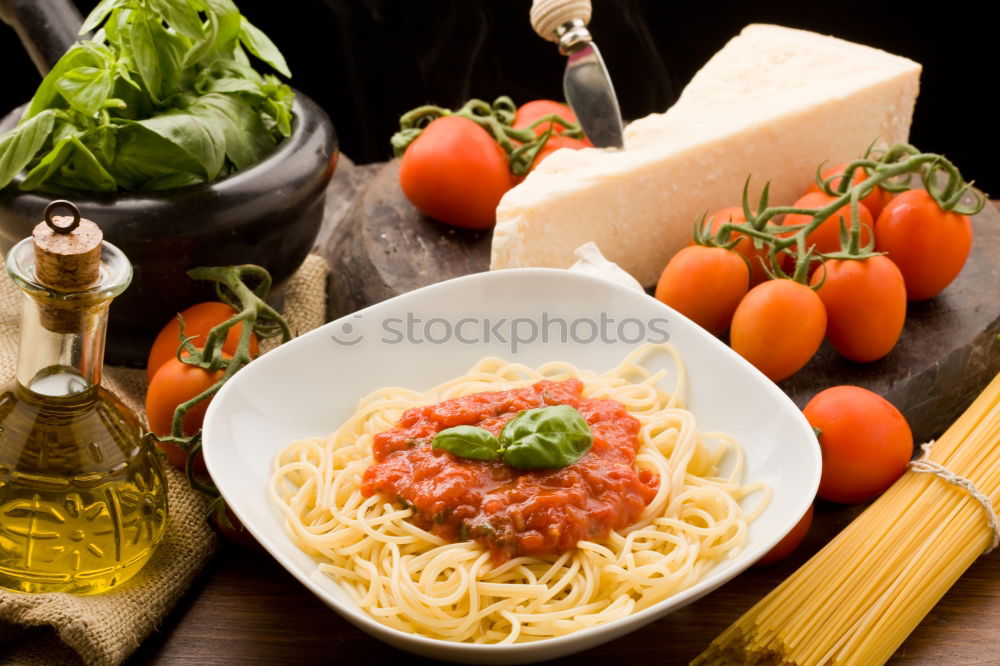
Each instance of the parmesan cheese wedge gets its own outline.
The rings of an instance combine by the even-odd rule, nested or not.
[[[492,245],[491,268],[541,266],[566,268],[574,262],[573,249],[594,240],[607,257],[647,286],[654,284],[671,255],[689,243],[693,225],[700,215],[740,203],[743,184],[750,175],[753,202],[766,181],[770,181],[771,204],[790,204],[805,191],[821,161],[832,164],[860,157],[870,144],[889,145],[907,140],[919,83],[920,65],[906,58],[827,36],[772,25],[749,25],[696,74],[672,108],[631,123],[626,130],[626,148],[622,152],[593,149],[556,151],[500,200]]]

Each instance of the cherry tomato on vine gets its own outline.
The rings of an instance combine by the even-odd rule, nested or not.
[[[655,297],[683,314],[713,334],[720,335],[728,329],[737,306],[748,292],[749,270],[746,263],[740,255],[722,248],[695,245],[684,248],[672,257],[662,273],[656,288]]]
[[[827,259],[813,274],[810,282],[814,286],[819,285],[817,292],[825,307],[827,314],[826,337],[842,356],[857,362],[870,362],[883,357],[891,351],[900,337],[905,322],[906,306],[906,292],[902,274],[892,261],[885,255],[876,255],[861,259]]]
[[[820,430],[819,441],[822,453],[822,473],[818,495],[827,500],[840,503],[851,503],[865,501],[883,492],[903,474],[912,455],[913,439],[909,425],[896,407],[879,395],[858,386],[835,386],[820,392],[806,405],[803,412],[810,424]]]
[[[222,378],[224,373],[221,369],[213,373],[197,366],[186,364],[174,357],[166,361],[156,373],[149,385],[146,398],[146,413],[150,430],[160,438],[171,435],[173,415],[178,406],[200,394]],[[203,419],[211,398],[198,403],[188,410],[182,421],[183,436],[192,436],[201,428]],[[170,442],[157,442],[170,462],[181,470],[188,454]]]
[[[740,241],[731,249],[744,257],[750,268],[750,288],[770,278],[763,266],[768,262],[768,248],[764,244],[759,248],[755,247],[752,237],[741,235]],[[746,222],[746,218],[742,207],[734,206],[719,211],[710,216],[710,226],[709,231],[713,234],[717,233],[723,224],[731,222],[737,224]]]
[[[892,198],[892,193],[888,192],[877,185],[869,195],[861,199],[861,203],[867,208],[873,219],[877,219],[882,210]],[[835,191],[840,186],[849,163],[843,163],[822,171],[821,178],[825,181],[836,175],[841,175],[835,180],[831,181],[831,186]],[[856,185],[869,178],[863,169],[856,169],[851,181],[852,185]],[[805,192],[823,192],[814,180]]]
[[[488,132],[473,121],[460,116],[445,116],[434,119],[407,148],[401,160],[399,178],[402,189],[409,200],[426,215],[454,226],[473,229],[487,229],[495,226],[495,210],[503,194],[514,185],[515,179],[510,171],[508,158],[503,149]]]
[[[186,337],[195,337],[192,341],[196,347],[201,348],[209,331],[215,326],[231,318],[238,312],[227,304],[219,302],[204,302],[192,306],[179,313],[184,321],[184,333]],[[176,317],[166,324],[157,336],[150,350],[147,365],[147,380],[151,382],[157,371],[168,359],[176,357],[180,341],[180,324]],[[222,348],[224,354],[232,356],[236,351],[243,326],[242,322],[229,329]],[[258,342],[255,334],[251,334],[249,349],[251,356],[258,355]]]
[[[760,559],[756,562],[754,566],[767,566],[778,562],[786,558],[798,548],[807,534],[812,523],[814,511],[814,505],[810,504],[809,508],[799,521],[786,536]]]
[[[967,216],[952,212],[945,212],[925,190],[915,189],[898,194],[884,209],[875,226],[876,250],[888,253],[889,258],[897,265],[904,278],[908,300],[917,301],[933,298],[944,289],[958,276],[970,252],[972,243],[972,226]]]
[[[787,378],[799,370],[813,357],[823,340],[827,322],[825,307],[817,294],[806,285],[787,279],[777,279],[762,283],[751,289],[739,304],[733,316],[730,334],[731,347],[774,382]]]
[[[548,115],[557,115],[569,122],[577,125],[577,119],[571,108],[565,104],[550,100],[534,100],[521,105],[516,111],[513,125],[514,129],[525,129],[541,118]],[[558,123],[550,122],[543,122],[534,128],[534,133],[538,136],[545,132],[547,128],[554,125],[553,136],[557,135],[566,129]],[[579,140],[584,146],[593,146],[589,139]]]
[[[815,246],[816,253],[833,253],[841,250],[840,233],[841,220],[849,231],[851,219],[849,204],[845,204],[826,219],[806,237],[807,244]],[[820,209],[837,199],[821,192],[807,193],[792,205],[796,208]],[[862,246],[870,242],[873,224],[873,219],[871,214],[864,205],[859,205],[859,216],[862,226],[860,241]],[[782,225],[787,226],[808,224],[813,216],[800,214],[790,214],[785,216]]]

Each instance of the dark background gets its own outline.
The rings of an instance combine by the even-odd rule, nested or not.
[[[528,23],[529,0],[236,0],[243,13],[275,41],[289,60],[293,85],[318,101],[330,114],[339,133],[343,151],[358,163],[388,159],[389,141],[401,113],[425,102],[456,107],[470,97],[489,99],[507,93],[518,103],[534,98],[561,98],[561,73],[564,62],[553,45],[535,36]],[[604,53],[626,120],[666,109],[699,66],[750,22],[770,22],[834,35],[912,58],[925,66],[910,140],[922,150],[944,153],[958,164],[965,176],[996,196],[1000,191],[996,126],[1000,63],[994,43],[1000,35],[997,24],[968,3],[936,3],[931,10],[915,10],[916,4],[843,2],[687,2],[667,0],[595,0],[591,30]],[[1,106],[8,109],[28,99],[40,80],[12,30],[0,24]],[[75,0],[85,15],[96,0]]]

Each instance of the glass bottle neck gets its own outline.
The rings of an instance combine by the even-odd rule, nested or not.
[[[81,393],[100,384],[103,361],[109,299],[95,299],[90,302],[60,303],[49,299],[42,293],[26,292],[23,300],[21,333],[16,377],[19,384],[34,393],[46,396],[65,396]]]

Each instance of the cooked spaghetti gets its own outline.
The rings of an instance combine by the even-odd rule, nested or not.
[[[634,613],[697,583],[714,565],[740,551],[747,538],[748,524],[766,505],[771,493],[765,483],[742,484],[744,457],[740,446],[726,434],[697,431],[694,416],[683,407],[685,377],[681,358],[670,345],[648,345],[634,351],[619,366],[602,376],[559,361],[535,369],[494,358],[483,359],[464,375],[423,393],[399,388],[379,389],[363,399],[357,411],[333,435],[295,441],[277,455],[269,493],[284,515],[290,537],[302,550],[320,559],[319,570],[345,586],[361,608],[381,622],[402,631],[445,640],[490,643],[526,642],[563,635]],[[393,450],[372,452],[376,437],[400,429],[401,419],[411,425],[420,408],[476,394],[534,387],[548,401],[563,404],[576,398],[563,396],[554,387],[581,391],[581,410],[588,414],[593,405],[618,404],[637,422],[633,457],[629,461],[647,492],[630,525],[602,531],[596,541],[580,540],[561,552],[555,537],[547,548],[537,539],[512,539],[504,549],[481,539],[459,541],[455,526],[432,520],[414,503],[373,490],[370,470]],[[667,371],[649,371],[641,362],[655,352],[671,354],[678,374],[673,392],[659,387]],[[746,516],[738,502],[754,491],[763,495],[755,510]],[[453,454],[431,450],[427,438],[407,443],[445,459]],[[521,472],[545,481],[554,472]],[[597,441],[601,436],[598,418],[589,416]],[[575,465],[588,462],[589,452]]]

